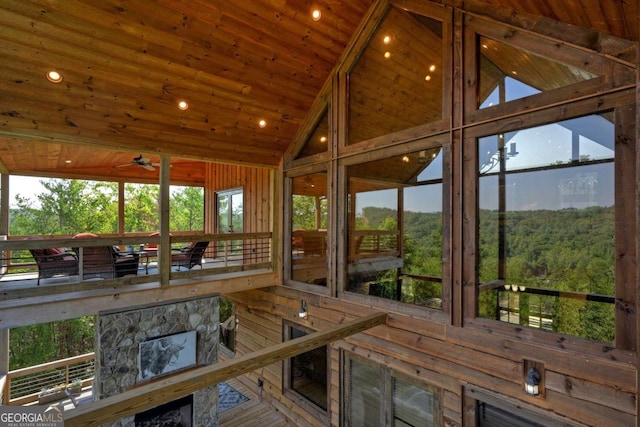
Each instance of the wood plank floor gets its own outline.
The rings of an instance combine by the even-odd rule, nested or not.
[[[260,401],[258,396],[251,391],[236,379],[226,381],[226,383],[250,399],[238,405],[219,414],[219,427],[251,427],[266,426],[270,427],[287,426],[294,426],[285,416],[270,404]]]

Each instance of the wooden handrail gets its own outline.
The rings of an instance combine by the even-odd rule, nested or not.
[[[99,425],[144,411],[187,395],[218,383],[292,357],[379,325],[385,324],[387,320],[387,313],[377,312],[342,324],[328,330],[316,332],[216,364],[198,368],[134,388],[114,396],[102,399],[65,412],[65,427]]]
[[[96,356],[94,352],[81,355],[42,364],[32,366],[11,371],[6,375],[10,378],[16,378],[39,372],[43,372],[49,370],[70,365],[73,364],[91,360]]]
[[[4,390],[3,397],[5,404],[14,405],[21,405],[31,403],[38,400],[38,392],[33,392],[19,397],[13,398],[11,394],[11,385],[12,381],[28,376],[61,368],[65,368],[64,383],[70,383],[69,372],[71,366],[94,360],[96,353],[87,353],[85,354],[76,356],[55,361],[37,365],[10,371],[4,376],[5,382],[3,388],[0,390]],[[90,378],[81,378],[83,381],[83,386],[88,385]],[[45,384],[45,386],[53,386],[53,384]]]

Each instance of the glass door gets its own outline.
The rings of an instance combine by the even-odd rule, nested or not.
[[[223,191],[216,193],[216,203],[217,217],[216,232],[220,234],[235,233],[243,233],[243,188],[236,189]],[[219,256],[224,256],[225,263],[242,256],[243,250],[243,240],[220,240],[216,246]]]

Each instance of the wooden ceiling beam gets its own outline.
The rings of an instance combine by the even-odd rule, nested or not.
[[[65,412],[65,427],[99,425],[126,417],[174,400],[205,388],[309,351],[386,323],[387,313],[376,312],[355,320],[349,321],[328,330],[316,332],[247,354],[236,357],[230,360],[180,373],[149,384],[138,386],[115,396],[102,399]]]

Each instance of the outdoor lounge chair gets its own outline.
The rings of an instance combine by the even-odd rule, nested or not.
[[[138,268],[139,255],[134,253],[123,254],[118,252],[111,246],[106,245],[104,246],[90,246],[82,248],[82,280],[97,278],[110,279],[124,276],[130,274],[137,274]],[[75,235],[73,239],[82,238],[94,238],[99,236],[91,233],[83,233]],[[79,248],[75,248],[79,258]]]
[[[78,257],[73,253],[65,252],[57,248],[51,248],[49,249],[31,249],[30,252],[36,262],[38,269],[38,273],[37,286],[40,286],[40,279],[51,278],[57,276],[69,276],[78,275]],[[34,236],[27,238],[30,240],[45,240],[38,236]]]
[[[176,249],[180,252],[172,254],[171,259],[172,266],[178,266],[179,269],[184,266],[189,270],[198,264],[202,269],[202,262],[205,251],[209,245],[209,241],[202,241],[200,242],[193,242],[181,249]]]

